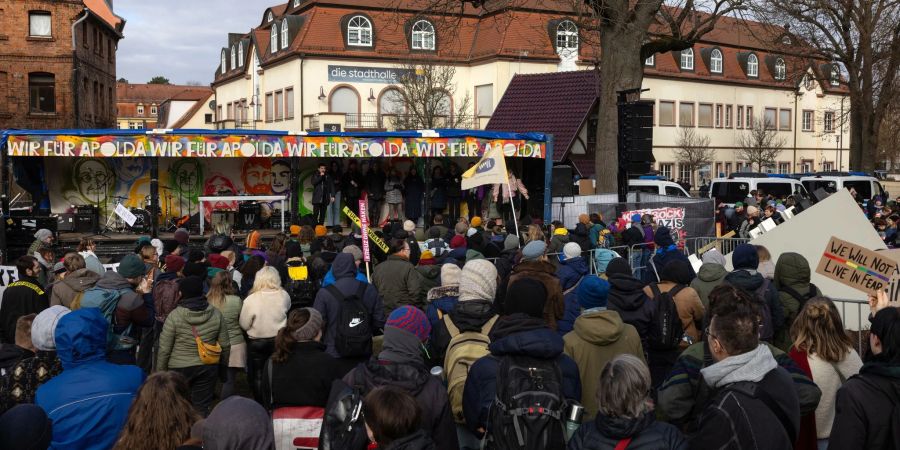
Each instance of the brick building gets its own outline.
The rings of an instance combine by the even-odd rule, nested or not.
[[[108,0],[11,0],[0,3],[0,128],[24,128],[41,129],[64,128],[110,128],[115,126],[116,45],[122,37],[125,20],[115,14]]]
[[[154,129],[179,120],[183,114],[197,102],[209,98],[213,90],[207,86],[192,86],[161,84],[144,84],[116,83],[116,128],[125,129]]]

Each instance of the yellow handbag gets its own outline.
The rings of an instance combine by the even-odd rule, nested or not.
[[[210,365],[219,363],[222,349],[218,342],[214,344],[208,344],[203,342],[197,331],[196,327],[192,325],[192,330],[197,346],[200,359],[203,364]]]

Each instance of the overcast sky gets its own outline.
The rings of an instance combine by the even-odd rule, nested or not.
[[[115,0],[113,4],[116,13],[126,19],[124,39],[120,41],[117,53],[117,77],[123,77],[134,83],[144,83],[157,75],[166,76],[173,84],[183,84],[190,81],[197,81],[206,84],[210,83],[219,60],[220,49],[226,46],[228,32],[246,32],[259,23],[266,8],[278,4],[281,0],[222,0],[208,1],[186,0]]]

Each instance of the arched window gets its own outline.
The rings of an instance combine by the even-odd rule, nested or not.
[[[329,112],[335,113],[358,114],[360,106],[359,97],[354,89],[347,87],[339,87],[332,92],[329,101]]]
[[[422,50],[435,50],[435,30],[433,25],[429,22],[425,20],[420,20],[415,23],[412,28],[412,33],[411,40],[413,49]]]
[[[713,73],[722,73],[723,69],[723,57],[722,52],[718,49],[713,49],[710,55],[710,71]]]
[[[406,109],[399,91],[393,88],[387,88],[382,94],[379,100],[379,113],[383,115],[387,114],[391,115],[398,114],[404,114]]]
[[[694,53],[692,48],[681,51],[680,62],[680,68],[684,70],[694,70]]]
[[[231,67],[232,69],[236,67],[237,57],[236,47],[232,45],[231,49],[230,58]]]
[[[840,84],[840,75],[838,67],[835,65],[833,65],[831,70],[830,77],[830,84],[833,86],[839,86]]]
[[[274,23],[271,29],[270,40],[270,53],[276,53],[278,50],[278,25]]]
[[[348,23],[347,36],[347,44],[353,46],[364,46],[368,47],[372,46],[372,25],[368,18],[361,16],[353,16]]]
[[[239,42],[238,51],[238,67],[243,67],[244,65],[244,52],[243,41]]]
[[[786,80],[786,66],[785,61],[781,58],[777,58],[774,65],[775,72],[774,77],[777,80]]]
[[[757,56],[754,54],[749,54],[747,61],[747,77],[758,77],[758,66],[759,64]]]
[[[284,49],[288,47],[288,41],[289,37],[288,35],[289,30],[287,18],[283,18],[281,25],[282,26],[281,33],[281,48]]]
[[[220,65],[222,74],[226,73],[227,69],[226,51],[222,49]]]
[[[576,51],[579,45],[578,38],[578,28],[571,20],[564,20],[557,26],[556,37],[556,42],[557,52],[570,51]]]
[[[269,11],[266,18],[267,22],[271,22],[274,20],[274,16],[272,12],[270,11]]]

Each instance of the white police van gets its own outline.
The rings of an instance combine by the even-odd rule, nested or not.
[[[857,199],[861,201],[871,199],[878,195],[885,200],[889,194],[884,189],[876,177],[870,175],[864,172],[842,172],[833,171],[829,172],[822,172],[800,177],[800,180],[808,192],[813,192],[819,189],[823,189],[829,194],[834,193],[841,189],[853,189],[857,194]]]
[[[668,181],[665,177],[648,175],[633,179],[629,179],[628,186],[628,192],[639,192],[670,196],[685,197],[690,197],[689,193],[680,185],[674,182]]]
[[[744,172],[732,173],[728,178],[717,178],[712,180],[709,191],[709,197],[714,199],[716,205],[723,203],[732,207],[738,201],[744,202],[752,191],[761,191],[765,195],[772,195],[778,198],[785,198],[789,196],[799,196],[803,198],[808,198],[808,194],[802,183],[798,180],[789,176],[780,174],[768,174]]]

